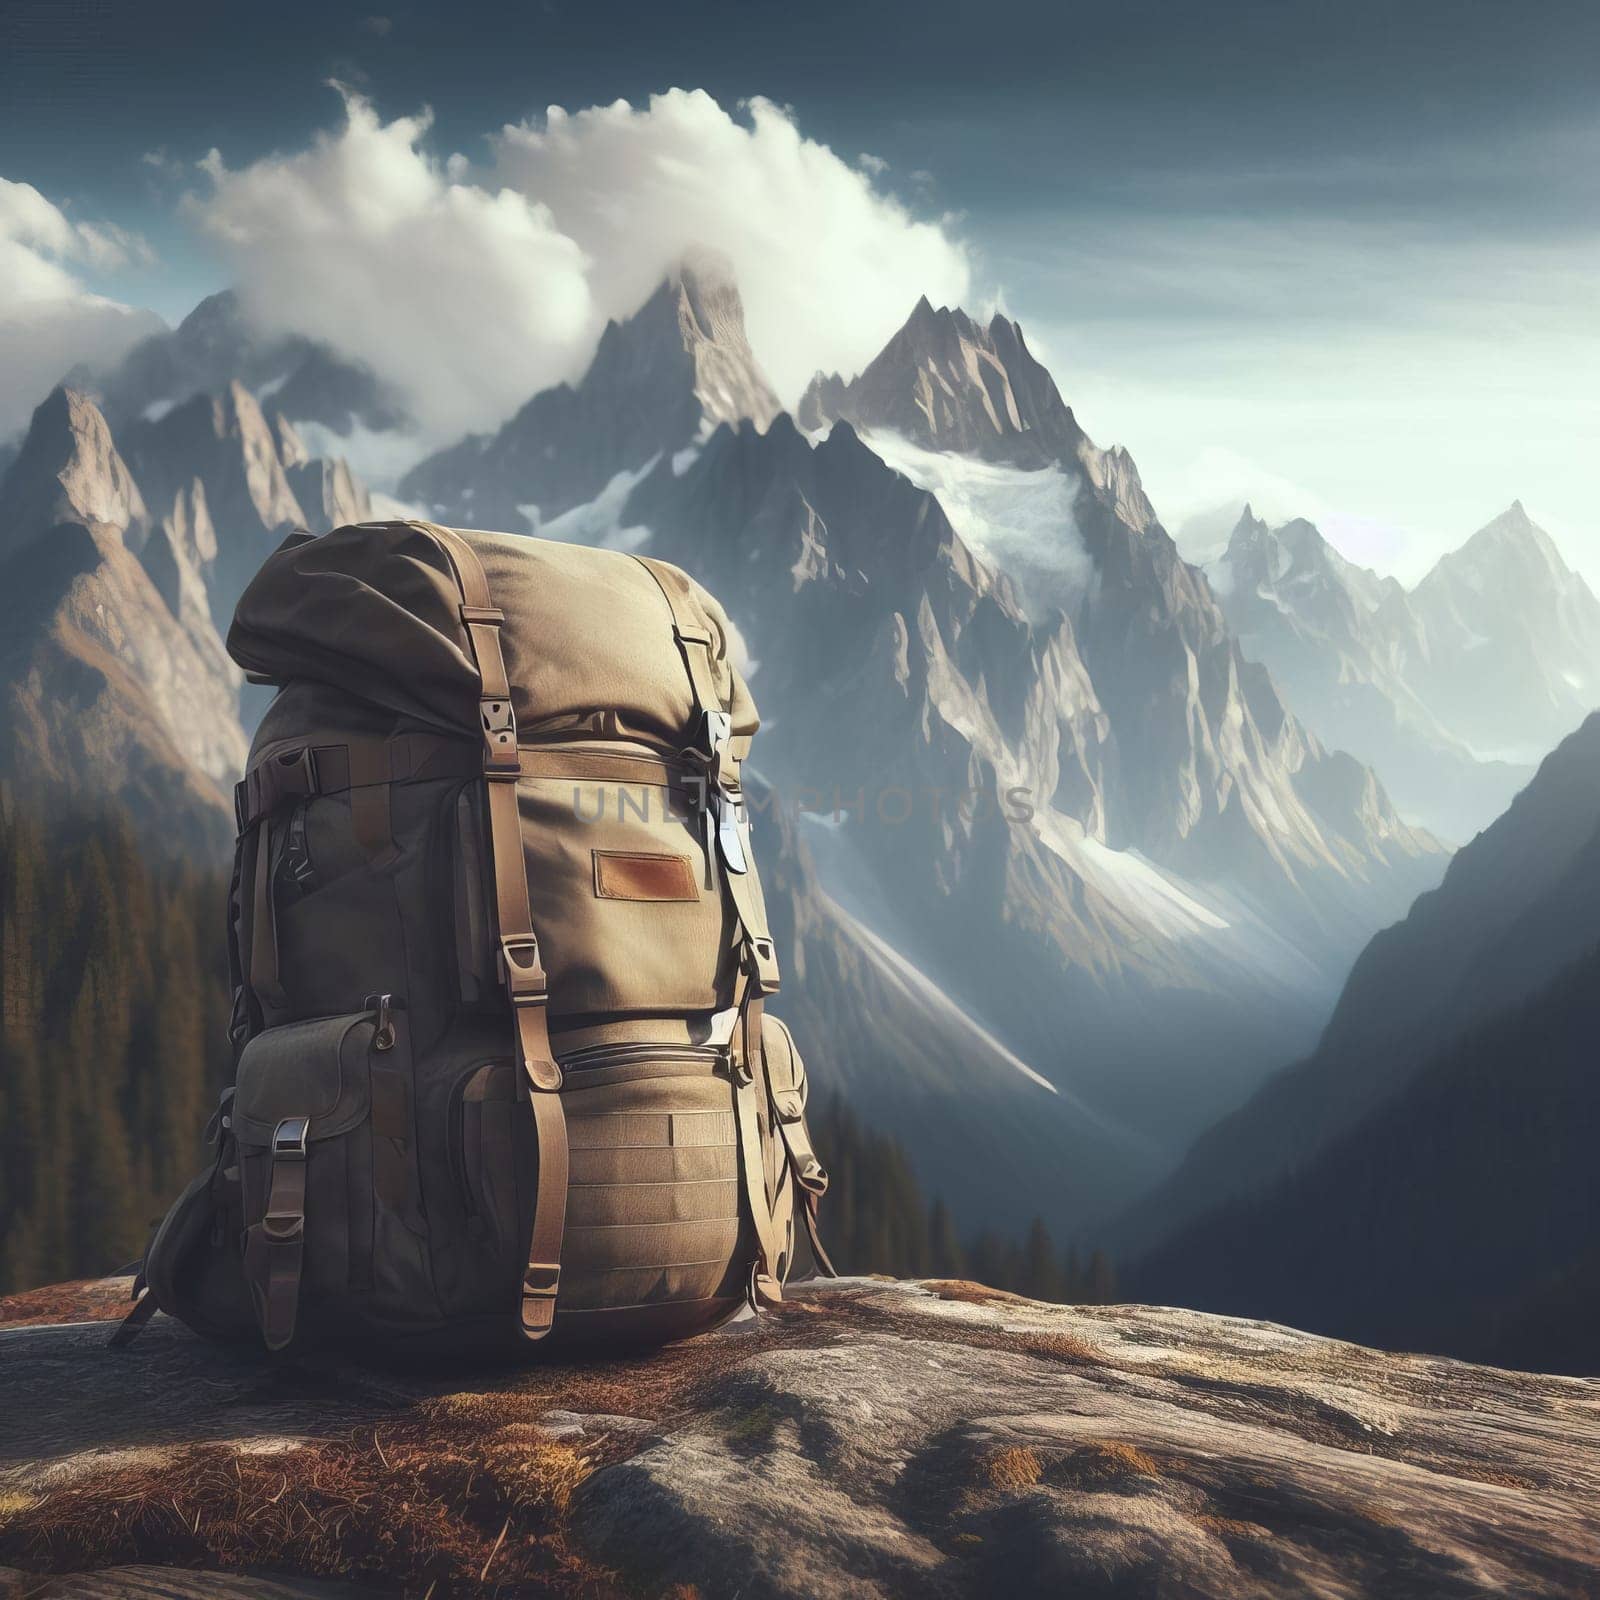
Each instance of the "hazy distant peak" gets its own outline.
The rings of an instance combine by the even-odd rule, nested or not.
[[[1545,530],[1533,521],[1518,498],[1508,508],[1472,535],[1455,555],[1445,560],[1464,558],[1473,559],[1488,555],[1519,558],[1537,562],[1563,577],[1570,571],[1554,542]]]

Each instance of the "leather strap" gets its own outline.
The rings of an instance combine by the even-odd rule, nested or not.
[[[588,751],[524,746],[519,752],[521,775],[525,778],[582,781],[689,788],[695,776],[686,766],[657,757],[633,752]]]
[[[262,1219],[245,1230],[244,1267],[264,1341],[269,1350],[281,1350],[291,1342],[295,1334],[304,1254],[306,1177],[310,1119],[303,1117],[284,1118],[274,1131],[266,1204]]]
[[[453,530],[421,522],[411,524],[431,537],[445,555],[462,597],[460,616],[480,679],[481,763],[486,785],[501,976],[514,1016],[518,1058],[528,1087],[538,1148],[535,1208],[521,1295],[520,1326],[528,1340],[542,1338],[552,1328],[558,1292],[568,1184],[568,1144],[560,1094],[562,1075],[551,1048],[548,1027],[548,983],[533,925],[517,795],[521,765],[511,694],[500,637],[504,614],[493,605],[484,568],[466,540]]]

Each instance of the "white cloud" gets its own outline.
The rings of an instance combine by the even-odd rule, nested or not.
[[[610,316],[633,310],[679,258],[704,245],[729,257],[744,298],[751,342],[781,397],[792,403],[817,367],[854,372],[871,359],[924,292],[935,303],[957,303],[969,293],[968,253],[941,225],[917,220],[899,201],[875,188],[872,173],[854,168],[825,146],[803,137],[790,113],[759,97],[747,103],[748,123],[735,120],[707,92],[673,90],[637,109],[623,101],[570,115],[553,107],[542,123],[506,127],[494,142],[496,175],[545,204],[589,256],[596,298]]]
[[[426,150],[427,113],[383,123],[367,102],[346,90],[346,124],[296,154],[269,157],[235,171],[214,151],[205,164],[211,192],[191,201],[193,213],[225,252],[249,307],[267,327],[307,333],[370,365],[406,393],[427,432],[440,437],[497,423],[541,387],[580,375],[607,318],[630,315],[681,258],[707,246],[730,259],[744,297],[752,344],[781,395],[792,401],[818,366],[855,371],[874,354],[924,290],[936,301],[959,301],[971,283],[966,251],[941,225],[917,220],[866,173],[800,133],[790,113],[757,99],[739,121],[705,93],[673,90],[638,108],[622,102],[508,126],[492,137],[486,166]]]
[[[203,164],[212,192],[189,203],[204,228],[224,249],[248,309],[269,329],[301,332],[363,361],[405,391],[425,429],[439,434],[495,423],[538,388],[571,373],[574,350],[592,335],[595,313],[581,249],[557,227],[545,208],[508,188],[490,189],[463,182],[421,146],[431,120],[427,114],[382,123],[366,101],[347,92],[345,126],[295,155],[269,157],[234,172],[214,149]]]
[[[150,259],[144,242],[110,225],[77,222],[32,186],[0,178],[0,375],[0,441],[24,428],[36,403],[78,363],[99,366],[116,360],[141,338],[162,327],[155,316],[90,292],[77,273],[84,266],[103,271]]]

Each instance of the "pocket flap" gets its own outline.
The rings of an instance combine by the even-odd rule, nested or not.
[[[370,1100],[369,1054],[377,1026],[370,1012],[287,1024],[265,1030],[250,1041],[240,1057],[232,1115],[234,1132],[241,1142],[256,1145],[270,1144],[274,1130],[285,1117],[309,1117],[308,1137],[314,1141],[347,1133],[368,1115]]]

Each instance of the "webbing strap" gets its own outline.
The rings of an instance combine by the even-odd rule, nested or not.
[[[460,613],[480,680],[482,770],[485,777],[502,980],[513,1011],[519,1060],[528,1086],[538,1148],[535,1207],[522,1290],[521,1327],[525,1337],[538,1340],[553,1326],[560,1275],[560,1255],[565,1223],[569,1163],[565,1122],[560,1099],[562,1075],[551,1048],[548,1029],[548,983],[533,925],[516,785],[521,769],[511,695],[500,638],[504,614],[493,605],[484,569],[467,541],[451,529],[421,522],[412,524],[434,539],[447,559],[462,598]]]
[[[780,1137],[787,1162],[797,1189],[800,1212],[817,1266],[825,1276],[839,1276],[821,1241],[818,1218],[820,1203],[828,1188],[828,1176],[812,1145],[798,1094],[774,1095],[768,1074],[768,1090],[775,1131]]]
[[[290,743],[276,745],[258,757],[235,789],[236,812],[240,831],[289,802],[393,783],[419,782],[451,776],[474,777],[482,770],[477,745],[464,739],[415,732],[393,738],[351,736],[337,744],[309,745]],[[385,836],[383,846],[393,845]]]
[[[753,1307],[782,1303],[782,1294],[772,1197],[768,1193],[765,1156],[760,1127],[760,1107],[765,1098],[766,1071],[761,1046],[763,1003],[759,996],[746,993],[741,1008],[741,1035],[737,1041],[733,1063],[736,1117],[739,1135],[742,1180],[757,1239],[757,1258],[753,1265],[748,1293]]]
[[[110,1348],[123,1348],[132,1343],[158,1309],[158,1304],[153,1293],[147,1287],[107,1341]]]
[[[251,875],[251,909],[252,927],[249,958],[249,984],[259,1006],[281,1012],[287,1005],[287,995],[281,986],[274,896],[272,891],[270,849],[270,822],[264,818],[254,825],[253,869]]]

